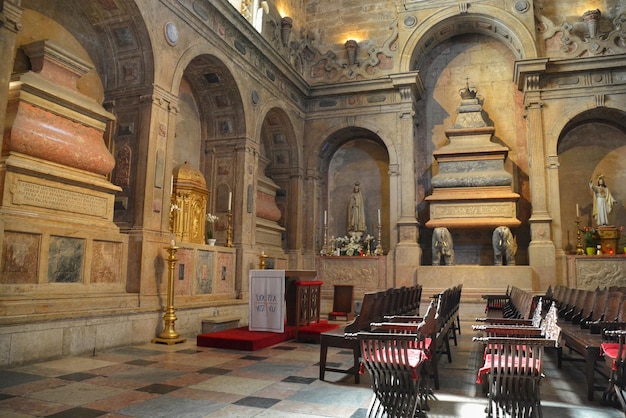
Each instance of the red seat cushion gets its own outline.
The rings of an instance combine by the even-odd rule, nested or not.
[[[521,365],[518,358],[514,359],[509,358],[505,365],[503,358],[498,359],[498,356],[488,355],[485,359],[485,363],[479,370],[477,379],[476,383],[481,384],[483,383],[483,376],[489,373],[491,369],[492,361],[496,358],[496,366],[500,360],[500,367],[505,366],[509,369],[513,368],[520,369],[526,369],[526,359],[522,359],[523,361]],[[527,365],[533,368],[535,374],[539,374],[540,367],[539,360],[534,360],[530,359]],[[525,372],[527,370],[521,370]]]
[[[614,371],[617,370],[618,365],[619,343],[602,343],[600,347],[600,352],[607,360],[606,362]],[[622,357],[626,357],[626,353],[622,353]]]
[[[391,350],[376,350],[374,358],[369,358],[364,355],[364,358],[360,368],[360,372],[363,373],[364,362],[372,362],[382,364],[390,364],[404,366],[411,370],[413,374],[412,379],[417,381],[419,377],[418,368],[423,363],[431,358],[430,354],[428,351],[420,349],[406,349],[406,357],[408,361],[408,364],[403,363],[405,358],[396,348]]]

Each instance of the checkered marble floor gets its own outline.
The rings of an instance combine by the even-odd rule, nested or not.
[[[288,342],[254,352],[236,351],[198,347],[192,337],[185,343],[171,346],[156,344],[117,348],[106,351],[8,368],[0,369],[0,417],[61,417],[66,418],[115,417],[178,418],[225,417],[365,417],[372,394],[368,377],[364,375],[359,385],[355,385],[351,376],[335,373],[326,373],[326,382],[318,379],[319,345]],[[479,349],[471,340],[476,308],[462,306],[462,332],[457,345],[452,347],[452,363],[443,358],[440,363],[441,389],[433,393],[427,417],[485,417],[486,399],[475,382],[481,354]],[[561,370],[557,369],[554,353],[548,353],[542,390],[543,416],[548,417],[568,417],[583,418],[624,417],[619,410],[586,400],[583,363],[565,363]],[[352,354],[344,350],[330,349],[328,362],[348,365]],[[596,399],[601,399],[601,392],[596,392]]]

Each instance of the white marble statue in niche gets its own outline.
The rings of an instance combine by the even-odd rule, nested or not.
[[[601,173],[597,178],[597,185],[594,186],[591,178],[589,181],[589,186],[592,191],[594,196],[593,205],[593,216],[595,219],[598,226],[609,225],[608,216],[612,211],[613,206],[617,201],[612,196],[604,180],[604,177]]]

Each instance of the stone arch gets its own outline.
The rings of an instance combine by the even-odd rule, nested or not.
[[[81,0],[52,0],[43,2],[34,0],[25,0],[22,5],[25,9],[32,9],[53,19],[65,28],[87,51],[99,75],[107,95],[117,89],[126,89],[132,86],[151,86],[154,78],[154,62],[150,37],[146,26],[139,9],[134,1],[99,3],[85,2]],[[66,13],[69,8],[74,13]]]
[[[189,53],[179,61],[185,66],[179,65],[175,73],[174,82],[179,81],[172,91],[178,93],[183,76],[190,85],[197,100],[202,122],[202,136],[208,140],[239,138],[245,136],[247,130],[243,102],[238,84],[232,71],[219,57],[209,54],[194,55],[189,61]]]
[[[308,155],[304,156],[306,168],[315,170],[320,173],[324,172],[327,168],[324,164],[326,159],[335,152],[339,146],[353,138],[354,136],[363,135],[376,140],[386,149],[389,160],[389,165],[398,165],[400,158],[398,154],[399,150],[395,151],[398,145],[395,146],[383,137],[379,135],[380,130],[377,126],[363,121],[352,126],[339,126],[335,125],[331,126],[325,131],[317,136],[318,142],[316,147]]]
[[[399,67],[401,72],[410,71],[420,67],[420,58],[436,45],[444,40],[457,35],[468,33],[483,33],[500,40],[510,48],[518,59],[526,59],[535,58],[538,53],[533,35],[523,23],[512,15],[503,13],[501,9],[492,6],[472,3],[468,13],[459,14],[458,5],[442,9],[425,19],[408,38],[403,49],[399,54],[401,58]],[[533,13],[530,9],[523,13]]]

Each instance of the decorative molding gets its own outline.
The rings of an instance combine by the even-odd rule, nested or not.
[[[586,12],[579,22],[570,23],[566,21],[560,25],[556,25],[537,10],[535,16],[538,22],[538,31],[546,45],[553,44],[555,39],[561,46],[558,51],[547,48],[546,54],[570,58],[588,56],[596,56],[620,54],[626,53],[626,11],[619,14],[612,20],[612,29],[608,32],[597,32],[601,20],[608,20],[601,17],[599,10]]]

